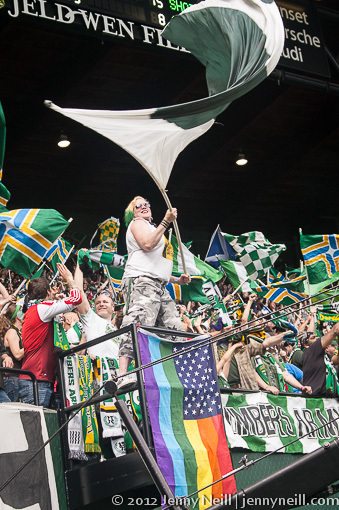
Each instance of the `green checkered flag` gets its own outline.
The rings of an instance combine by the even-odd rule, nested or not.
[[[253,232],[245,233],[239,236],[233,236],[229,234],[222,233],[226,240],[229,242],[244,266],[251,281],[264,277],[277,259],[282,251],[286,250],[286,246],[282,244],[272,244],[264,237],[263,233],[254,230]]]

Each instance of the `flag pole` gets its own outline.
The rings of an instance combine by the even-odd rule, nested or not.
[[[246,278],[247,279],[243,281],[231,294],[231,296],[232,296],[237,293],[240,288],[247,282],[250,277],[249,276]]]
[[[76,245],[72,245],[71,249],[70,249],[65,258],[62,262],[64,265],[70,256],[75,246]],[[56,278],[57,278],[59,274],[59,270],[57,270],[57,271],[53,277],[53,278],[50,283],[50,287],[54,282]]]
[[[65,263],[68,259],[70,255],[72,250],[74,249],[75,245],[73,245],[70,251],[71,252],[68,252],[66,257],[62,263]],[[57,271],[50,283],[51,286],[52,284],[57,277],[59,273],[59,271]],[[53,246],[56,242],[63,234],[68,227],[67,226],[64,230],[53,243],[52,246]],[[67,220],[69,224],[70,223],[73,221],[73,218],[71,217]],[[46,264],[46,260],[45,259],[45,263],[44,266]]]
[[[306,262],[305,264],[305,269],[307,281],[308,290],[308,294],[309,298],[311,296],[310,285],[308,272]],[[299,233],[301,237],[302,234],[302,228],[299,228]],[[300,244],[300,241],[299,242]]]
[[[177,222],[175,219],[173,222],[173,224],[176,236],[178,241],[178,245],[181,257],[183,267],[183,271],[186,275],[187,274],[187,270],[182,247],[181,238]],[[165,190],[160,187],[159,188],[160,190],[166,203],[166,204],[170,211],[172,211],[172,206],[167,194]]]
[[[108,269],[108,266],[103,264],[106,274],[108,278],[109,284],[111,288],[114,297],[114,301],[116,305],[118,302],[116,291],[115,291],[113,283],[111,279],[111,276]]]
[[[26,284],[37,271],[43,267],[46,263],[46,261],[45,261],[41,264],[41,268],[40,265],[39,265],[37,269],[32,272],[30,276],[22,281],[18,288],[14,291],[13,295],[16,296],[17,296],[20,291]],[[4,314],[7,309],[11,303],[9,302],[5,304],[1,310],[0,315]]]

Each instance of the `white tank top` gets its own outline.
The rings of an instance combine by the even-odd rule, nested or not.
[[[131,231],[131,227],[132,223],[129,224],[126,235],[126,242],[128,254],[128,259],[125,267],[124,278],[127,278],[141,276],[147,276],[162,280],[167,283],[171,277],[173,264],[173,248],[164,235],[160,241],[152,250],[148,251],[144,250],[140,247]],[[156,228],[147,221],[141,218],[136,221],[143,221],[149,226],[150,232],[153,232]]]

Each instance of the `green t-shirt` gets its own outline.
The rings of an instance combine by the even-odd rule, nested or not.
[[[280,362],[275,360],[275,361],[274,365],[266,356],[261,356],[261,361],[263,364],[265,368],[266,375],[268,379],[270,387],[271,386],[273,386],[279,389],[280,389],[280,385],[279,380],[277,369],[275,365],[276,364],[279,366],[282,372],[286,371],[286,369]],[[255,369],[255,365],[254,360],[252,357],[252,362]]]
[[[228,377],[227,379],[230,386],[236,385],[240,384],[240,376],[237,362],[234,356],[233,356],[231,360],[229,372]]]
[[[299,349],[297,349],[297,350],[293,352],[291,358],[289,362],[293,364],[299,368],[301,371],[302,369],[302,359],[303,351]]]

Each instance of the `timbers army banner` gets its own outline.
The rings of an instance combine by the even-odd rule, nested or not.
[[[337,438],[339,434],[339,404],[335,399],[321,398],[312,398],[276,396],[259,392],[245,395],[238,395],[222,394],[222,400],[223,418],[227,437],[230,448],[238,447],[259,452],[266,452],[273,451],[287,444],[296,439],[301,438],[292,444],[281,449],[280,453],[311,453],[325,443]],[[322,429],[316,430],[320,425],[325,425]],[[330,421],[337,418],[338,420],[326,425]],[[300,438],[306,433],[310,433],[307,437]]]
[[[0,404],[0,456],[0,487],[36,453],[49,438],[45,417],[42,408],[28,404],[10,402]],[[58,510],[63,507],[58,491],[54,469],[56,460],[52,454],[52,447],[48,443],[37,456],[31,460],[30,464],[24,469],[0,492],[0,509],[5,510],[36,510],[41,509]]]

